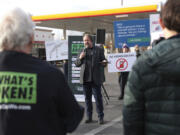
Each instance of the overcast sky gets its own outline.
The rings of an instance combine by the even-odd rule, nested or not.
[[[0,12],[7,10],[8,8],[15,7],[19,7],[29,12],[33,15],[38,15],[57,14],[66,13],[84,11],[97,10],[108,9],[117,8],[121,8],[121,0],[4,0],[0,2]],[[167,0],[123,0],[123,4],[125,7],[129,6],[139,6],[143,5],[156,4],[160,2],[161,1],[163,2]]]

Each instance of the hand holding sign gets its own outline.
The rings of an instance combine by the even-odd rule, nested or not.
[[[100,62],[103,66],[107,66],[108,62],[107,60],[104,60]]]

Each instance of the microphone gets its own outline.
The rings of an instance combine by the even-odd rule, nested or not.
[[[86,52],[86,47],[84,47],[82,51],[82,52]]]
[[[87,51],[87,47],[84,47],[83,51],[81,51],[85,53],[86,56]]]
[[[84,47],[81,52],[79,58],[81,59],[86,57],[87,48],[85,47]],[[84,53],[84,54],[83,55],[83,53]]]

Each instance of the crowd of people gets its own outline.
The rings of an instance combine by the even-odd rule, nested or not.
[[[0,135],[65,135],[76,130],[84,115],[84,108],[76,100],[68,84],[67,78],[68,61],[63,62],[66,76],[57,68],[48,62],[41,60],[30,55],[32,49],[35,25],[29,14],[18,8],[15,8],[0,18]],[[164,33],[164,38],[154,41],[149,50],[141,54],[138,45],[135,46],[136,55],[137,59],[130,72],[121,72],[119,77],[120,91],[119,100],[123,99],[123,125],[124,135],[178,135],[180,130],[179,115],[180,110],[179,106],[180,94],[179,90],[180,72],[180,44],[180,0],[167,0],[161,11],[160,20],[160,24]],[[95,97],[96,109],[98,116],[98,124],[104,124],[104,114],[103,101],[101,91],[101,87],[105,79],[104,72],[104,68],[107,64],[107,59],[105,58],[104,51],[101,47],[93,45],[93,37],[88,33],[83,34],[84,49],[79,54],[75,63],[76,67],[81,67],[80,76],[80,82],[83,86],[83,90],[85,98],[85,104],[86,118],[85,123],[91,123],[93,120],[93,113],[92,94]],[[125,43],[122,47],[123,53],[131,52],[129,48]]]

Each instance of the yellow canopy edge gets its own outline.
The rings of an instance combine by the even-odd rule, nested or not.
[[[135,13],[152,12],[156,12],[158,7],[157,5],[149,5],[145,6],[129,7],[125,8],[109,9],[93,11],[78,12],[70,13],[59,14],[47,15],[36,16],[32,16],[32,20],[35,21],[39,21],[54,20],[63,19],[80,18],[87,17],[104,16],[112,15],[129,14]]]

